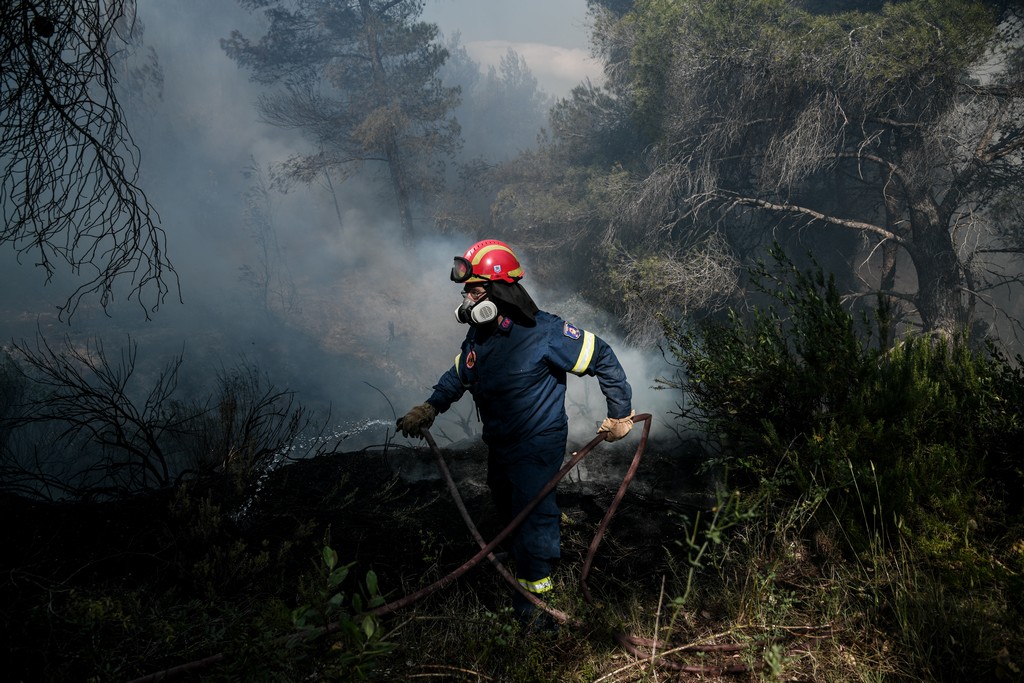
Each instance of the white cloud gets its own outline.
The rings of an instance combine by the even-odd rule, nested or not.
[[[485,66],[497,67],[510,48],[523,57],[542,89],[549,94],[561,97],[567,96],[573,87],[588,79],[595,84],[603,83],[603,75],[600,61],[592,57],[588,50],[580,48],[567,48],[541,43],[500,40],[469,41],[464,45],[471,57]]]

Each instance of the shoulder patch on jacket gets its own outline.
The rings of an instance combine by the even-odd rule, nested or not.
[[[580,339],[581,335],[580,329],[570,323],[565,322],[563,328],[563,335],[571,339],[576,340]]]

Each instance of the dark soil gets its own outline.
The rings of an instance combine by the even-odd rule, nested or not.
[[[45,503],[12,496],[0,496],[0,509],[6,522],[0,603],[14,676],[39,674],[38,662],[61,651],[73,625],[62,614],[41,609],[58,594],[66,603],[76,591],[139,590],[162,596],[170,591],[215,603],[255,592],[293,601],[296,577],[316,566],[323,544],[332,545],[344,562],[355,562],[360,573],[372,568],[388,601],[460,566],[478,551],[428,450],[390,446],[386,451],[330,454],[289,464],[268,476],[255,497],[235,497],[223,481],[195,482],[183,490],[165,491],[109,502]],[[666,550],[681,533],[674,512],[691,514],[705,504],[698,485],[689,500],[664,496],[683,478],[698,482],[681,450],[655,449],[647,455],[636,479],[603,539],[590,577],[599,591],[626,584],[653,588],[665,569]],[[633,453],[607,448],[590,456],[586,477],[573,472],[558,488],[563,514],[563,570],[576,573]],[[485,455],[481,445],[444,451],[468,510],[486,540],[500,532],[484,483]],[[253,554],[263,548],[275,559],[268,568],[237,573],[232,561],[210,562],[240,539]],[[481,588],[497,606],[507,599],[489,566],[479,566],[459,580]],[[214,568],[200,573],[197,566]]]

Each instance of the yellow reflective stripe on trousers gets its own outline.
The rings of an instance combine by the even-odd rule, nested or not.
[[[579,375],[584,373],[587,369],[592,359],[595,343],[595,336],[590,332],[584,330],[582,347],[578,358],[575,365],[571,370],[572,373]]]
[[[551,577],[546,577],[535,581],[530,581],[523,579],[518,579],[519,584],[528,591],[537,594],[547,592],[553,590],[553,583]]]

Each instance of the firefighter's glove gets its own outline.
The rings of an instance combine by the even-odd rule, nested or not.
[[[627,435],[633,427],[634,423],[632,419],[636,411],[631,411],[629,416],[622,418],[616,418],[606,417],[598,430],[598,433],[607,433],[606,442],[613,442],[621,439]]]
[[[396,424],[398,430],[406,437],[412,436],[421,437],[420,431],[423,429],[428,429],[432,424],[437,414],[437,410],[429,403],[423,403],[414,407],[404,416],[398,419]]]

